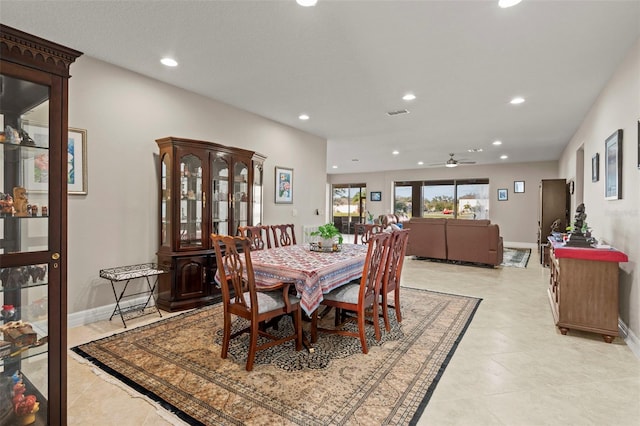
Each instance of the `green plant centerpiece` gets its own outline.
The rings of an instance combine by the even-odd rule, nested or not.
[[[318,230],[310,233],[311,236],[319,237],[318,246],[328,248],[336,248],[336,246],[343,243],[343,237],[341,233],[336,226],[332,223],[328,223],[318,227]]]

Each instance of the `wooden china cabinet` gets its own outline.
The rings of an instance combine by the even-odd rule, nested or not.
[[[163,310],[173,311],[191,308],[211,303],[221,294],[214,282],[215,266],[215,253],[209,236],[213,233],[227,235],[237,235],[239,226],[255,225],[262,222],[263,170],[264,156],[249,150],[224,146],[211,142],[171,137],[156,140],[160,150],[160,204],[158,265],[171,273],[159,276],[158,304]]]
[[[0,162],[2,166],[0,177],[0,299],[2,307],[0,322],[3,327],[0,339],[0,425],[15,425],[33,421],[34,425],[65,425],[67,410],[66,368],[67,330],[67,245],[68,83],[70,66],[82,53],[0,24]],[[12,401],[19,393],[12,395],[16,380],[26,385],[23,397],[18,400],[18,413],[12,406]]]

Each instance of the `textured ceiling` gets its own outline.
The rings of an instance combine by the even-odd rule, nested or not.
[[[556,160],[618,65],[640,36],[640,1],[553,1],[525,0],[516,7],[501,10],[495,1],[319,1],[316,7],[304,8],[291,1],[0,1],[1,23],[77,49],[90,56],[215,99],[328,139],[327,173],[339,173],[418,168],[447,160],[449,153],[482,164],[499,163],[498,155],[507,154],[510,162]],[[159,57],[171,54],[181,66],[171,70],[159,65]],[[527,98],[519,107],[508,104],[516,94]],[[405,92],[414,92],[418,99],[406,103],[401,98]],[[411,113],[389,117],[386,112],[406,108]],[[297,117],[303,111],[312,117],[303,123]],[[497,138],[504,142],[498,149],[490,144]],[[469,148],[483,148],[482,153],[468,153]],[[391,156],[395,148],[401,154]]]

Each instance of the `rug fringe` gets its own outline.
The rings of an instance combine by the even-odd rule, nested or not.
[[[163,407],[157,402],[145,395],[133,389],[119,380],[113,377],[96,366],[88,360],[75,353],[72,351],[68,351],[69,357],[80,364],[90,367],[92,372],[106,382],[116,386],[126,392],[130,397],[140,399],[144,401],[155,408],[155,413],[160,417],[169,423],[174,426],[189,426],[189,424],[183,421],[174,414]]]

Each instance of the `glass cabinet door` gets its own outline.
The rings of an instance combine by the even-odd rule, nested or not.
[[[198,156],[191,154],[181,156],[179,165],[180,177],[180,209],[179,213],[180,217],[180,225],[179,248],[182,249],[203,247],[203,208],[206,195],[203,192],[202,160]]]
[[[211,176],[212,182],[211,186],[212,198],[211,208],[212,222],[212,232],[216,234],[225,235],[229,235],[229,201],[231,196],[229,190],[229,166],[227,161],[223,155],[216,155],[213,159],[211,166]]]
[[[249,222],[248,202],[249,196],[248,190],[249,186],[249,168],[247,164],[243,162],[235,162],[234,167],[234,186],[233,209],[234,220],[233,223],[233,235],[237,234],[238,227],[243,226],[247,226]]]
[[[161,179],[160,220],[161,225],[160,242],[160,246],[170,247],[171,243],[172,227],[172,210],[170,202],[171,198],[171,163],[169,155],[165,154],[162,159],[161,164]]]
[[[50,155],[59,162],[59,146],[50,146],[50,142],[49,109],[50,87],[4,74],[0,81],[0,163],[2,167],[0,174],[0,303],[0,324],[5,328],[0,335],[0,419],[13,418],[20,422],[22,412],[37,416],[42,424],[47,424],[49,377],[49,284],[56,288],[59,284],[59,263],[54,261],[56,272],[49,283],[49,263],[42,263],[46,258],[60,259],[59,246],[51,242],[60,231],[50,224],[51,214],[58,221],[60,214],[59,203],[51,204],[50,193],[60,182],[61,174],[58,168],[49,168]],[[17,381],[25,386],[25,398],[19,407],[11,403],[11,393]],[[49,257],[49,250],[56,252]]]
[[[262,222],[262,205],[263,183],[262,164],[255,164],[254,167],[253,177],[252,200],[252,225],[260,225]]]

